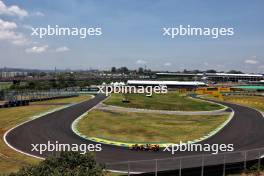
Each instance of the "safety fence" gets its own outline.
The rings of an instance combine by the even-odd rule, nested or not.
[[[71,91],[58,90],[42,91],[32,91],[28,90],[26,91],[1,91],[0,98],[0,108],[3,107],[23,106],[29,104],[29,102],[41,101],[55,99],[62,98],[66,98],[71,97],[78,96],[78,93]]]
[[[214,154],[207,154],[187,156],[168,158],[148,160],[131,161],[111,163],[106,163],[105,166],[107,170],[117,172],[123,173],[125,175],[131,175],[143,173],[148,173],[148,175],[162,175],[165,173],[173,173],[173,175],[183,176],[186,175],[201,175],[201,176],[213,174],[214,175],[225,175],[228,173],[235,171],[245,171],[251,169],[259,170],[263,167],[264,163],[264,158],[261,157],[264,155],[264,148],[259,148],[261,149],[257,149],[242,151],[230,152],[226,153]]]

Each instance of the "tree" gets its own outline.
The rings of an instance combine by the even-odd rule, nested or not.
[[[235,74],[243,74],[243,72],[235,70],[231,70],[228,72],[226,73]]]
[[[26,175],[35,176],[104,176],[105,174],[101,165],[97,164],[95,160],[93,155],[91,153],[81,154],[77,152],[62,152],[59,157],[49,157],[45,160],[41,162],[37,165],[32,165],[24,167],[16,173],[11,173],[10,176],[28,176]]]
[[[116,67],[112,67],[111,70],[112,73],[116,73],[117,70]]]
[[[201,73],[203,72],[197,69],[196,69],[194,70],[193,71],[194,74]]]
[[[47,73],[43,72],[40,72],[39,75],[41,77],[47,76]]]
[[[206,73],[217,73],[217,71],[212,69],[208,70],[206,70]]]
[[[120,67],[120,72],[126,74],[127,74],[129,70],[128,69],[127,67]]]
[[[184,68],[183,73],[189,73],[189,72],[186,68],[185,70]]]
[[[39,87],[38,84],[38,82],[36,81],[31,81],[27,83],[27,88],[31,90],[36,89]]]
[[[141,67],[138,68],[138,73],[140,74],[144,73],[144,69]]]

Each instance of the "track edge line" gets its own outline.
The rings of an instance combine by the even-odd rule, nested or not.
[[[18,152],[31,157],[43,160],[45,159],[44,157],[40,157],[36,155],[34,155],[24,152],[23,151],[18,149],[14,147],[8,142],[6,138],[8,134],[9,133],[16,128],[20,126],[30,122],[36,119],[44,116],[61,110],[75,105],[81,103],[85,102],[83,101],[81,101],[81,102],[63,106],[58,108],[52,109],[54,110],[47,111],[31,117],[29,117],[29,119],[19,124],[18,124],[11,128],[6,131],[3,136],[3,139],[6,145],[10,148],[16,151],[17,152]],[[94,98],[93,94],[92,97],[93,98]]]

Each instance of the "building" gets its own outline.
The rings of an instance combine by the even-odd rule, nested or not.
[[[0,72],[0,78],[11,78],[18,77],[22,76],[23,77],[28,75],[28,73],[26,72]]]
[[[258,86],[260,85],[256,86],[247,85],[243,86],[238,86],[232,87],[233,89],[240,90],[248,91],[251,92],[249,91],[253,92],[251,91],[256,92],[262,92],[263,94],[264,90],[264,86]]]
[[[221,73],[200,73],[194,74],[176,73],[156,73],[157,79],[170,80],[190,80],[194,81],[201,80],[205,81],[224,82],[232,82],[255,81],[259,81],[264,80],[264,76],[261,74],[239,74]]]
[[[249,81],[259,81],[264,79],[264,76],[260,74],[237,74],[221,73],[207,73],[205,76],[207,80],[209,80],[217,82],[227,82],[231,81],[232,82]]]
[[[208,86],[205,83],[196,81],[165,81],[147,80],[128,80],[127,83],[128,85],[135,86],[154,86],[165,85],[169,88],[181,88],[192,89],[194,88]]]

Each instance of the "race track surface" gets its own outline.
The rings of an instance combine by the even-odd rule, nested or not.
[[[106,98],[104,95],[98,95],[92,99],[44,116],[17,127],[10,131],[6,136],[6,140],[8,144],[17,149],[26,153],[42,157],[46,157],[52,153],[48,152],[44,152],[41,156],[38,152],[31,151],[32,147],[31,144],[45,144],[49,141],[53,142],[57,141],[63,144],[95,144],[95,143],[82,138],[76,135],[71,129],[71,125],[74,120]],[[231,108],[235,113],[233,119],[219,132],[201,143],[216,144],[234,144],[235,151],[246,150],[256,148],[264,147],[264,119],[260,112],[250,108],[228,103],[220,103]],[[183,152],[172,155],[171,153],[162,151],[158,152],[136,151],[132,151],[126,148],[125,148],[102,144],[102,151],[96,153],[96,159],[100,162],[105,163],[105,162],[109,163],[127,161],[143,160],[169,158],[183,156],[197,155],[201,152]],[[147,162],[143,164],[143,162],[140,164],[135,164],[132,170],[136,172],[151,172],[156,162]],[[159,170],[164,170],[175,169],[176,162],[175,164],[170,160],[161,160],[159,163]],[[200,160],[192,160],[185,163],[185,167],[194,167],[199,165]],[[116,170],[126,170],[128,166],[120,164],[121,165],[112,166],[111,169]],[[208,164],[217,164],[218,160],[217,158],[207,159]],[[230,157],[229,162],[238,158]],[[219,164],[221,162],[219,158]]]

